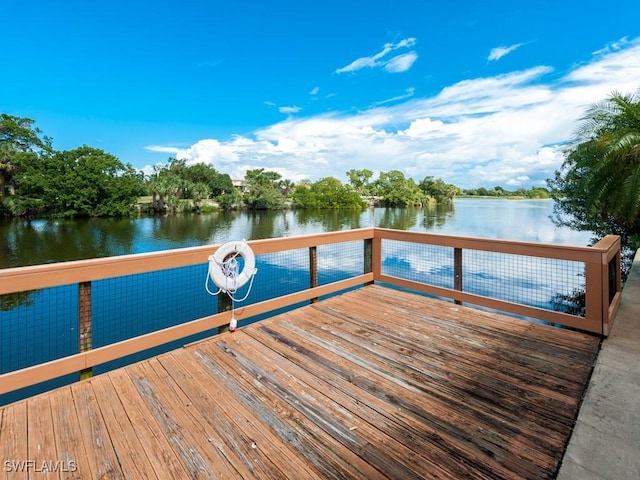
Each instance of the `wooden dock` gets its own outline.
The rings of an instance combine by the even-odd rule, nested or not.
[[[370,285],[186,347],[161,356],[10,405],[0,409],[0,467],[8,478],[141,478],[400,479],[535,479],[554,478],[571,431],[599,346],[600,338],[475,310],[376,285]]]

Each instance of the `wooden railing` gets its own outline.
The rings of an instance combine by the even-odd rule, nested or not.
[[[372,228],[254,241],[247,242],[256,256],[305,248],[309,250],[310,285],[308,289],[236,308],[235,317],[247,318],[307,301],[316,301],[319,297],[374,282],[381,282],[451,299],[459,303],[472,304],[581,329],[601,335],[608,335],[620,300],[620,239],[609,235],[592,247],[564,246],[461,237]],[[0,375],[0,393],[5,393],[71,373],[87,376],[95,366],[218,327],[223,328],[230,323],[231,313],[220,308],[219,313],[119,342],[97,348],[92,346],[91,291],[93,281],[205,263],[218,246],[207,245],[199,247],[0,270],[0,295],[73,284],[78,284],[79,353]],[[464,249],[580,262],[584,264],[586,308],[584,317],[525,305],[465,292],[463,254]],[[453,289],[387,275],[383,271],[384,241],[397,241],[420,245],[435,245],[453,249],[454,274]],[[363,273],[350,278],[318,286],[317,246],[363,241]]]
[[[618,236],[611,235],[607,236],[592,247],[587,247],[545,244],[431,234],[383,229],[376,229],[375,241],[379,244],[383,239],[449,247],[454,250],[454,289],[443,288],[418,282],[389,277],[374,269],[374,280],[404,287],[466,303],[533,318],[602,335],[608,335],[620,301],[621,291],[620,262],[620,240]],[[580,262],[585,265],[585,295],[586,301],[584,317],[504,301],[463,292],[464,276],[464,266],[462,262],[462,253],[464,249],[472,250]],[[610,268],[615,265],[615,280],[611,281]],[[378,259],[373,262],[379,268],[382,262]]]

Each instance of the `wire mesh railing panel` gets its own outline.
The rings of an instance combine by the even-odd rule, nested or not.
[[[489,298],[581,316],[585,315],[584,304],[585,279],[583,262],[467,249],[462,249],[462,259],[459,266],[462,280],[462,291]],[[415,243],[384,239],[382,243],[382,274],[429,285],[451,289],[455,288],[455,269],[454,248],[442,246]]]
[[[78,285],[67,285],[0,296],[0,373],[6,373],[77,353],[79,347],[78,324]]]
[[[244,305],[251,304],[273,299],[305,290],[310,287],[309,252],[308,248],[303,248],[258,255],[256,259],[256,271],[251,287],[245,286],[235,296],[239,298],[247,297],[240,303],[236,303],[236,307],[240,308]],[[247,318],[242,316],[242,309],[236,317],[238,326],[244,326],[269,317],[282,311],[289,310],[297,307],[299,305],[292,305],[289,307],[283,308],[276,311],[260,314]]]
[[[206,292],[205,281],[209,282],[209,288],[214,294],[217,288],[208,277],[208,263],[99,280],[91,282],[91,348],[97,348],[218,313],[218,298]],[[0,296],[0,374],[79,353],[79,288],[76,284]],[[307,289],[310,283],[308,249],[298,249],[257,256],[256,261],[257,272],[253,282],[247,284],[236,292],[236,298],[247,296],[243,304],[255,303]]]
[[[320,246],[317,249],[318,285],[323,285],[338,281],[348,279],[360,275],[364,273],[364,246],[362,241],[352,241],[340,243]]]
[[[309,269],[309,256],[308,249],[304,248],[260,255],[256,259],[257,272],[254,279],[251,292],[247,299],[246,303],[255,303],[308,289],[310,284]]]
[[[381,271],[385,275],[451,289],[454,285],[454,250],[450,247],[382,239],[382,260]]]
[[[463,291],[492,298],[535,307],[580,315],[584,316],[584,292],[585,288],[584,263],[566,260],[544,258],[464,249],[463,254]]]
[[[205,286],[207,275],[207,264],[202,264],[113,278],[92,282],[92,301],[93,347],[95,348],[134,337],[217,313],[217,300],[206,293]]]

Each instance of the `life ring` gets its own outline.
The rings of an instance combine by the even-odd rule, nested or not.
[[[234,292],[248,282],[256,272],[255,263],[255,257],[253,252],[246,242],[242,241],[232,241],[221,245],[209,258],[209,275],[218,288],[224,292]],[[239,255],[244,261],[244,265],[241,272],[237,272],[237,263],[236,259]]]

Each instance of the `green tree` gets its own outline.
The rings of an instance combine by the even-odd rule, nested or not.
[[[131,165],[125,165],[112,155],[91,147],[85,146],[73,150],[60,151],[40,156],[33,154],[19,157],[17,178],[19,189],[16,197],[27,202],[33,199],[40,199],[43,213],[61,217],[92,216],[123,216],[132,213],[137,197],[142,193],[142,183],[137,171]]]
[[[318,199],[312,190],[312,184],[306,183],[301,183],[296,186],[292,193],[292,199],[294,203],[296,208],[307,209],[316,209],[320,208],[318,201]]]
[[[3,113],[0,116],[0,204],[5,196],[7,186],[11,183],[16,172],[16,162],[18,154],[24,152],[32,152],[51,151],[51,140],[47,137],[43,135],[40,129],[33,126],[34,120],[27,118],[13,116]]]
[[[546,188],[540,187],[532,187],[527,193],[527,198],[542,199],[546,199],[550,198],[550,196],[549,192]]]
[[[202,206],[202,201],[208,197],[210,190],[209,186],[203,182],[192,183],[191,190],[191,198],[193,199],[195,207],[199,211]]]
[[[200,210],[202,199],[209,198],[220,199],[223,195],[234,193],[233,183],[229,175],[219,173],[213,166],[203,163],[199,163],[192,165],[187,165],[186,160],[182,159],[170,158],[166,165],[158,165],[154,167],[154,173],[148,177],[146,185],[147,192],[152,196],[152,209],[157,213],[185,211],[191,209]]]
[[[229,175],[219,173],[213,166],[203,163],[198,163],[187,166],[184,160],[172,160],[170,164],[169,170],[180,178],[189,182],[193,185],[200,183],[204,184],[208,186],[207,196],[215,198],[225,193],[230,193],[233,189],[233,183]],[[192,198],[192,193],[189,191],[189,195],[185,195],[184,198]]]
[[[373,175],[373,171],[366,169],[352,169],[346,172],[349,179],[349,182],[354,189],[360,194],[364,196],[367,196],[371,194],[371,185],[370,180]]]
[[[281,192],[285,198],[289,196],[290,192],[292,191],[295,186],[294,182],[289,179],[281,179],[279,183],[279,187],[281,191]]]
[[[576,230],[591,231],[597,236],[613,233],[621,236],[625,261],[625,273],[635,250],[640,247],[640,92],[635,95],[626,95],[614,92],[608,99],[589,108],[577,130],[576,143],[565,152],[565,159],[560,170],[555,172],[554,178],[548,181],[552,195],[555,200],[554,220],[556,224],[568,226]]]
[[[247,183],[253,185],[258,184],[275,186],[282,178],[280,174],[276,172],[272,171],[267,171],[263,168],[248,170],[245,175],[245,179]]]
[[[445,183],[442,179],[435,179],[431,176],[427,176],[419,184],[420,189],[427,195],[433,198],[438,203],[451,203],[456,195],[460,193],[460,189],[454,185]]]
[[[387,172],[381,172],[379,177],[374,183],[375,194],[381,197],[387,206],[403,206],[422,205],[428,202],[429,198],[425,195],[413,179],[407,179],[401,171],[395,170]]]
[[[276,172],[271,171],[267,171],[263,168],[258,169],[248,170],[245,177],[245,181],[248,189],[244,196],[244,202],[249,208],[258,210],[269,209],[280,209],[284,207],[284,198],[280,188],[281,175]]]
[[[333,177],[325,177],[309,185],[299,185],[295,190],[293,194],[294,201],[299,208],[314,209],[345,209],[362,208],[366,207],[366,203],[359,194],[350,186],[345,186],[337,179]]]
[[[230,191],[222,194],[218,196],[218,201],[221,208],[225,210],[230,210],[241,207],[242,201],[242,195],[238,190],[233,189]]]
[[[222,195],[233,194],[235,190],[232,179],[228,174],[224,174],[217,172],[215,176],[208,183],[211,190],[211,196],[214,198],[220,198]]]
[[[632,222],[640,212],[640,92],[636,95],[623,95],[616,92],[604,102],[594,105],[589,111],[578,131],[579,137],[584,140],[571,154],[570,160],[585,167],[583,181],[584,186],[589,189],[588,207],[592,208],[613,216],[621,221]]]
[[[152,207],[155,213],[163,213],[167,211],[168,207],[177,205],[177,201],[179,190],[180,179],[178,177],[168,174],[162,174],[162,170],[160,169],[153,174],[148,180],[147,185],[147,190],[152,196]]]

